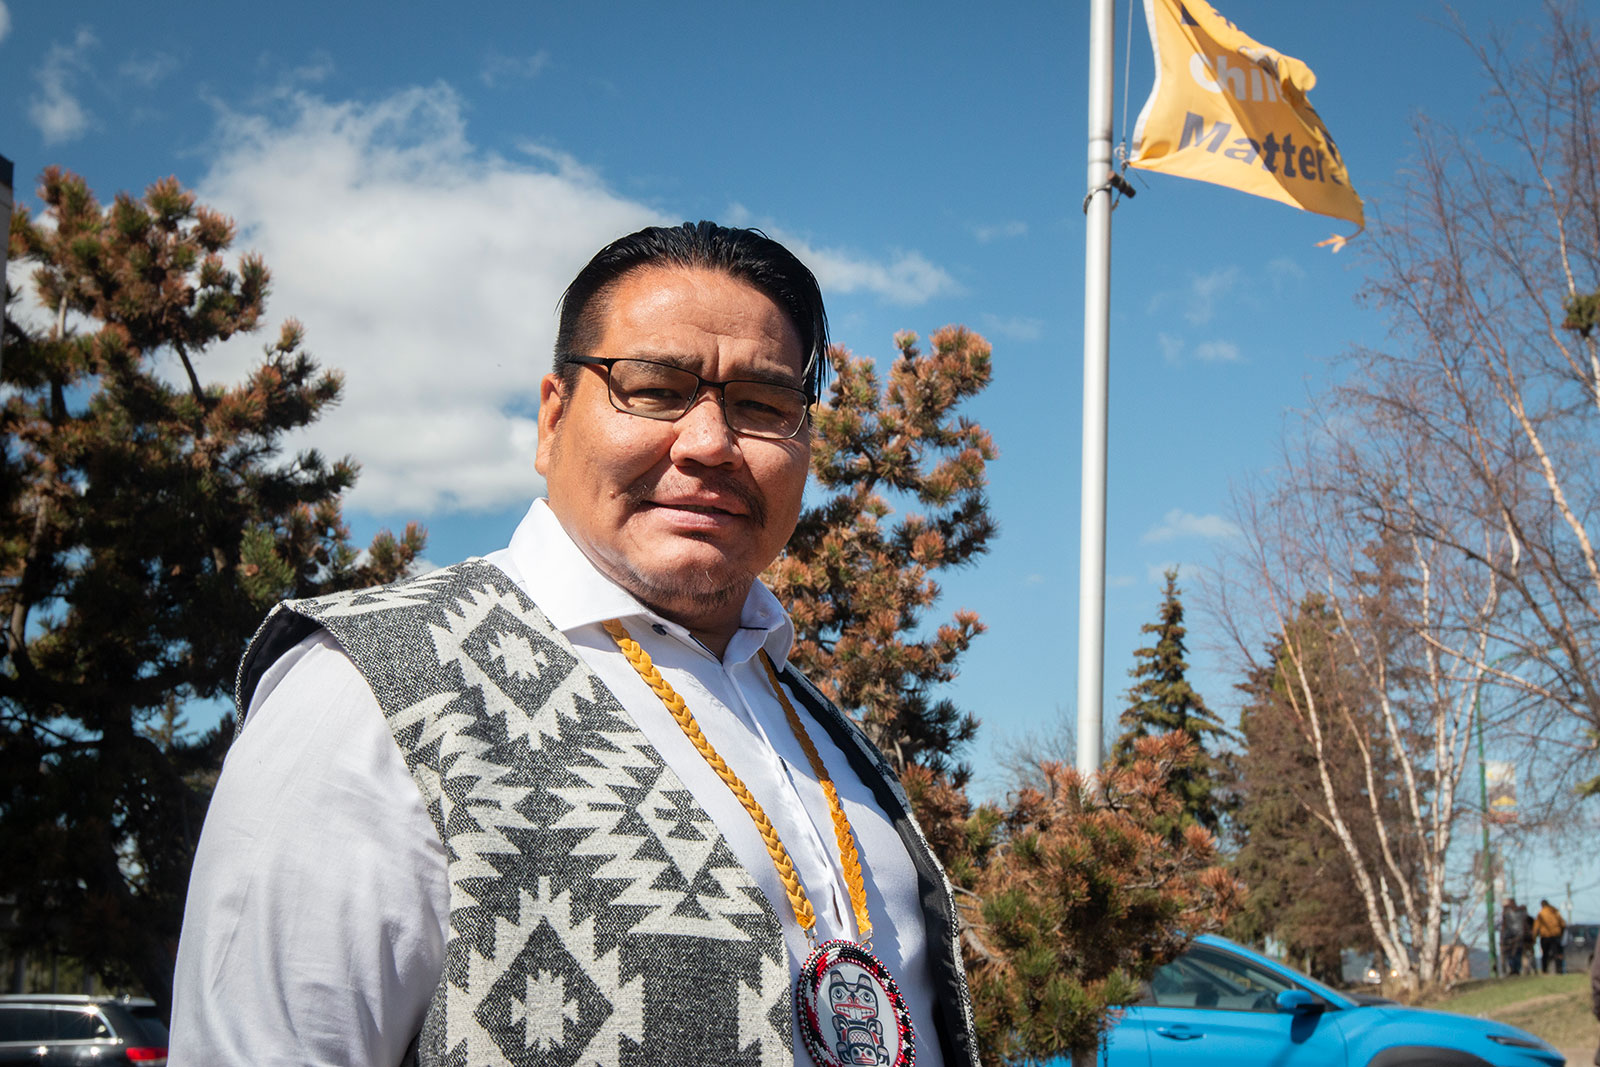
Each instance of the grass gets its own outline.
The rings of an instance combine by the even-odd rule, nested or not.
[[[1529,1031],[1571,1054],[1586,1049],[1585,1059],[1568,1061],[1575,1064],[1587,1063],[1600,1039],[1600,1028],[1591,1012],[1588,975],[1583,974],[1533,975],[1475,981],[1459,987],[1448,996],[1418,1005],[1449,1012],[1494,1019]]]

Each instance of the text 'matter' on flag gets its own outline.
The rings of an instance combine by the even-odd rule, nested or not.
[[[1204,0],[1143,0],[1155,58],[1155,85],[1138,118],[1130,166],[1222,185],[1364,226],[1363,204],[1352,186],[1336,143],[1306,97],[1317,79],[1306,64],[1258,43],[1221,16]],[[1348,238],[1335,236],[1324,242],[1338,250]]]

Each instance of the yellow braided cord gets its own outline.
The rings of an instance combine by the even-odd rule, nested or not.
[[[855,838],[834,784],[802,721],[781,685],[773,664],[765,650],[761,650],[760,655],[771,685],[784,709],[790,727],[803,749],[828,801],[844,874],[857,924],[858,936],[863,943],[870,944],[872,933],[864,886],[864,879]]]
[[[616,642],[620,650],[642,679],[658,696],[696,749],[727,786],[752,818],[775,866],[799,925],[809,937],[816,923],[815,913],[787,851],[774,827],[757,800],[706,738],[687,705],[655,667],[648,654],[630,635],[620,622],[614,619],[602,624]]]

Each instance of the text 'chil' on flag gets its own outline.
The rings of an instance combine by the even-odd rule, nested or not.
[[[1155,85],[1138,118],[1131,166],[1221,185],[1364,226],[1363,203],[1350,183],[1344,162],[1330,133],[1306,98],[1317,78],[1305,63],[1257,43],[1201,0],[1143,0],[1155,58]],[[1334,237],[1325,242],[1337,251],[1350,237]]]

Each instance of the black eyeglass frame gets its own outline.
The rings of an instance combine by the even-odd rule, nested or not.
[[[719,393],[719,404],[725,424],[733,434],[759,440],[792,440],[805,428],[816,399],[807,389],[756,379],[736,379],[721,381],[707,379],[683,367],[661,361],[631,357],[570,356],[565,362],[578,365],[603,367],[606,371],[608,397],[614,409],[622,413],[655,421],[674,422],[686,415],[706,387],[713,388]],[[697,385],[684,407],[675,414],[654,415],[624,407],[612,388],[612,367],[619,362],[648,364],[669,369],[695,378]],[[725,390],[727,386],[741,384],[757,385],[784,390],[798,394],[804,400],[804,408],[799,423],[787,434],[780,436],[755,433],[737,428],[729,421]]]

